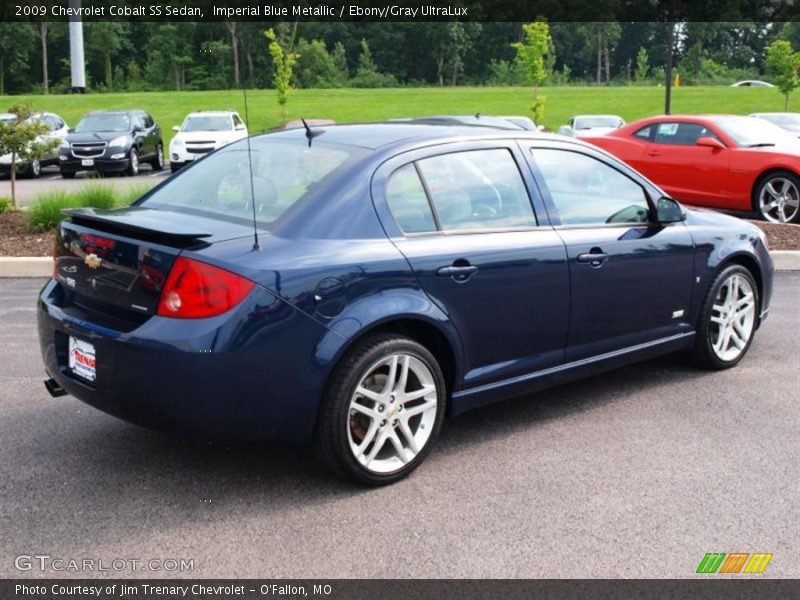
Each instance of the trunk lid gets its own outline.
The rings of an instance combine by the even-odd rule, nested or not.
[[[183,249],[208,247],[216,242],[252,235],[252,227],[177,212],[134,207],[110,211],[83,208],[65,211],[70,218],[59,225],[56,237],[54,276],[63,287],[72,304],[86,311],[134,323],[140,323],[155,314],[163,285],[176,258]]]

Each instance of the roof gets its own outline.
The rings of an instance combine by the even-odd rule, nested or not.
[[[205,110],[193,111],[188,114],[187,117],[194,115],[225,115],[225,116],[233,114],[239,114],[234,110],[230,109],[228,110]]]
[[[377,123],[352,124],[311,127],[316,131],[324,131],[324,136],[315,139],[325,142],[375,149],[403,142],[414,143],[439,140],[444,141],[462,138],[506,138],[510,136],[543,137],[539,134],[519,130],[504,130],[477,126],[446,124],[429,124],[394,122]],[[305,139],[305,131],[301,129],[292,129],[260,135],[282,136],[292,139]]]

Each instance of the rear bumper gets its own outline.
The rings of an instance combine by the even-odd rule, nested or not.
[[[312,437],[323,377],[313,363],[312,350],[325,328],[258,286],[238,307],[226,314],[209,319],[185,320],[153,317],[131,331],[118,331],[99,324],[77,306],[65,306],[59,285],[51,280],[39,295],[38,328],[42,356],[47,374],[71,395],[104,412],[142,426],[237,441],[270,440],[304,443]],[[68,366],[68,342],[70,335],[94,345],[97,369],[94,384],[79,378]]]

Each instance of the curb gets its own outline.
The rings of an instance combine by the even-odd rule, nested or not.
[[[0,257],[0,278],[17,278],[50,277],[53,269],[53,261],[51,257]],[[771,253],[776,271],[800,271],[800,251],[773,251]]]

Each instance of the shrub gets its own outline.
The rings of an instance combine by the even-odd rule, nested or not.
[[[130,204],[152,189],[151,186],[145,185],[139,185],[130,187],[118,193],[116,204],[117,207],[129,206]]]
[[[56,227],[59,222],[65,218],[61,211],[66,208],[71,208],[77,206],[76,198],[62,191],[56,191],[47,193],[38,197],[30,207],[26,214],[29,227],[32,231],[39,232],[50,230]]]
[[[113,187],[99,184],[90,184],[80,189],[73,193],[73,197],[76,205],[79,206],[106,209],[118,207],[119,195]]]
[[[13,209],[13,202],[11,198],[5,197],[0,197],[0,214],[11,212]]]

